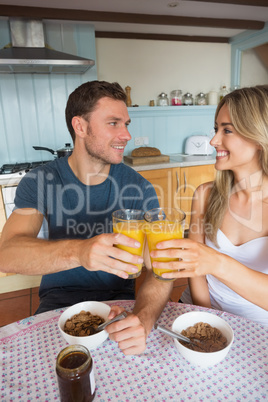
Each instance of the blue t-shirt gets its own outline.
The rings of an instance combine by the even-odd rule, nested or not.
[[[47,220],[48,225],[49,239],[85,239],[104,233],[112,233],[112,212],[119,209],[139,209],[145,211],[159,206],[157,197],[153,186],[137,172],[122,163],[117,165],[111,165],[109,176],[101,184],[88,186],[80,182],[74,174],[68,163],[68,156],[52,161],[29,172],[21,181],[16,191],[15,202],[16,208],[34,208],[41,212]],[[84,289],[99,292],[112,290],[116,292],[129,291],[134,295],[133,280],[125,280],[102,271],[91,272],[82,267],[72,269],[42,276],[39,293],[41,297],[52,289],[61,288]]]

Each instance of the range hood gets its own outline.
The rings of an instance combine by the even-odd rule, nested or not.
[[[43,25],[41,20],[30,20],[11,18],[9,20],[12,42],[12,46],[0,49],[0,73],[32,73],[45,74],[56,73],[60,74],[63,73],[82,74],[95,64],[94,60],[83,58],[51,49],[45,46]]]

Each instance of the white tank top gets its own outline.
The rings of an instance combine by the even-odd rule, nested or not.
[[[213,308],[235,314],[257,322],[266,326],[268,326],[268,311],[265,310],[248,301],[239,295],[213,276],[211,275],[207,275],[207,280],[210,294],[211,304]],[[246,266],[256,271],[268,274],[268,237],[257,238],[238,246],[233,245],[221,230],[218,230],[217,237],[219,248],[217,248],[210,240],[206,238],[205,243],[212,248],[235,259]],[[185,303],[191,303],[189,291],[187,290],[182,297],[182,301]]]

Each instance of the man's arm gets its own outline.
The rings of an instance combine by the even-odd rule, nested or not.
[[[7,221],[3,230],[0,242],[0,271],[24,274],[26,275],[45,274],[53,273],[71,269],[79,266],[83,266],[90,271],[100,270],[117,275],[122,278],[128,278],[127,271],[137,272],[137,267],[129,264],[136,264],[142,262],[139,257],[113,246],[116,244],[122,244],[131,247],[138,247],[135,240],[121,234],[104,234],[88,239],[78,239],[50,240],[38,239],[37,237],[43,221],[43,215],[35,209],[17,209],[12,214]]]
[[[138,257],[117,248],[113,244],[124,244],[135,248],[135,240],[120,234],[102,234],[91,239],[81,240],[54,240],[50,241],[36,238],[43,221],[43,215],[32,209],[15,210],[8,220],[3,231],[0,246],[0,271],[18,273],[29,275],[53,273],[70,269],[81,265],[92,271],[99,269],[115,274],[123,278],[129,277],[124,271],[130,271],[131,266],[121,261],[137,263]],[[138,293],[136,302],[133,312],[125,319],[106,327],[112,339],[116,340],[125,354],[138,354],[145,350],[147,337],[166,304],[173,287],[173,282],[161,282],[153,278],[148,250],[145,257],[145,263],[148,268],[146,277]],[[121,308],[112,308],[115,316]],[[138,268],[133,265],[133,272]]]
[[[169,299],[173,286],[173,281],[167,282],[157,280],[153,277],[148,247],[145,248],[145,263],[147,270],[145,279],[141,286],[137,295],[136,302],[132,313],[125,319],[109,325],[106,329],[109,333],[111,339],[116,341],[125,355],[134,355],[142,353],[146,347],[146,339]],[[113,307],[110,317],[113,317],[122,310],[118,307]]]

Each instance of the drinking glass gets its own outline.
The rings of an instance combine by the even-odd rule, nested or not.
[[[115,246],[135,255],[143,256],[144,246],[145,234],[143,230],[144,220],[144,212],[140,210],[130,209],[123,209],[112,212],[113,226],[113,233],[120,233],[132,238],[140,242],[140,247],[138,248],[131,247],[119,244]],[[128,279],[136,278],[140,276],[142,268],[142,263],[138,264],[133,264],[138,267],[139,271],[135,273],[128,272]]]
[[[144,215],[146,222],[144,229],[146,233],[149,250],[149,252],[157,249],[156,246],[158,242],[175,239],[180,239],[184,237],[184,227],[186,214],[182,210],[173,208],[156,208],[146,212]],[[164,273],[169,273],[173,271],[169,269],[161,269],[153,267],[153,273],[154,277],[160,280],[165,281],[171,281],[176,279],[163,278],[161,275]],[[158,258],[151,258],[151,262],[157,261],[166,262],[179,260],[178,258],[176,259],[164,257]]]

